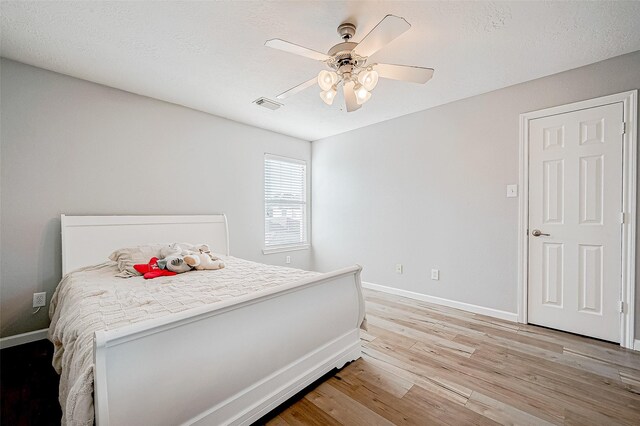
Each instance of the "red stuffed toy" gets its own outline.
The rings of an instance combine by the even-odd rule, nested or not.
[[[163,276],[171,276],[176,275],[176,273],[165,269],[160,268],[157,263],[158,259],[156,256],[150,259],[149,264],[138,264],[134,265],[134,269],[143,275],[144,279],[151,279]]]

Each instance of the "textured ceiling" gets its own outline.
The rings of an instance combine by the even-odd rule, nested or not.
[[[309,140],[315,140],[452,101],[563,71],[640,49],[640,2],[333,2],[67,2],[1,2],[1,55],[10,59],[218,115],[244,123]],[[251,103],[260,96],[274,98],[277,94],[316,75],[324,64],[262,46],[266,39],[281,38],[323,52],[340,41],[335,27],[346,20],[357,24],[356,42],[388,13],[407,18],[413,28],[373,56],[374,61],[436,68],[434,78],[424,86],[382,79],[369,102],[356,112],[348,113],[337,102],[329,108],[320,100],[316,86],[284,101],[285,106],[274,112]]]

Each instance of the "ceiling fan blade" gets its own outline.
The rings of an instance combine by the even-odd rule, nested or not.
[[[294,87],[276,96],[277,99],[284,99],[294,95],[303,90],[314,85],[317,81],[317,77],[315,77]]]
[[[357,102],[355,93],[354,88],[355,84],[352,80],[343,84],[343,91],[346,108],[348,112],[354,111],[362,107]]]
[[[320,52],[300,46],[296,44],[285,41],[281,39],[272,39],[265,42],[265,46],[291,53],[301,56],[320,61],[324,61],[330,58],[329,56]]]
[[[375,26],[355,48],[354,50],[358,55],[366,57],[370,56],[389,43],[411,28],[411,25],[403,18],[392,15],[387,15]]]
[[[377,64],[372,67],[378,72],[379,76],[384,78],[405,81],[423,84],[432,78],[434,71],[432,68],[427,68],[411,66],[384,64]]]

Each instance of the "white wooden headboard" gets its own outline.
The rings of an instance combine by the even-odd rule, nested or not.
[[[71,216],[61,215],[62,247],[62,275],[78,268],[104,262],[113,251],[119,248],[154,243],[190,242],[195,243],[207,243],[213,252],[229,255],[229,245],[227,220],[224,214],[208,215],[146,216]]]

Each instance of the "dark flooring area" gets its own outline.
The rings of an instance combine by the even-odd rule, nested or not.
[[[58,402],[58,389],[59,377],[51,365],[53,346],[47,339],[0,350],[0,398],[1,402],[0,421],[1,425],[60,425],[61,411]]]

